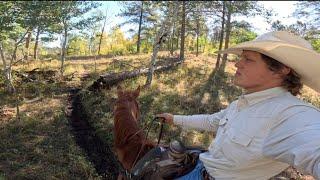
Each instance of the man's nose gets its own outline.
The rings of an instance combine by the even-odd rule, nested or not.
[[[235,67],[240,68],[242,65],[242,61],[243,61],[241,57],[237,62],[236,61]]]

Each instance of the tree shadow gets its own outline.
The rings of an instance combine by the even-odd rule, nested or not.
[[[66,120],[62,112],[54,116],[53,120],[45,120],[41,121],[35,118],[22,117],[23,121],[15,119],[1,127],[0,136],[1,140],[0,145],[0,160],[1,168],[0,172],[6,177],[10,179],[49,179],[53,178],[62,179],[79,179],[97,178],[98,176],[93,170],[88,168],[83,157],[83,155],[74,142],[72,137],[66,124]]]

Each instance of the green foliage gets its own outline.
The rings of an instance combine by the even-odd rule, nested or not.
[[[311,43],[315,51],[316,50],[319,54],[320,52],[320,39],[315,39],[311,40]]]
[[[70,37],[67,50],[68,48],[67,54],[73,56],[77,55],[75,56],[87,55],[89,54],[88,49],[88,43],[86,39],[84,37],[75,35],[75,36]]]
[[[238,28],[233,31],[232,30],[231,37],[231,44],[238,44],[243,42],[250,41],[256,38],[257,36],[257,34],[251,31],[247,30],[243,28]]]
[[[22,14],[21,10],[17,4],[13,1],[8,1],[4,2],[1,2],[0,5],[0,41],[7,39],[8,33],[14,29],[18,22],[22,18],[21,14]]]
[[[157,13],[158,7],[159,2],[137,1],[130,1],[126,2],[120,2],[120,4],[124,7],[119,15],[120,16],[125,17],[126,21],[119,26],[122,26],[128,24],[134,25],[136,30],[131,29],[131,31],[135,33],[138,36],[134,36],[134,41],[138,43],[138,37],[140,37],[140,41],[143,40],[147,40],[153,37],[151,36],[150,35],[150,31],[154,31],[154,26],[155,28],[156,23],[159,19],[159,17]],[[145,53],[147,51],[144,46],[143,50],[144,50]],[[140,31],[137,30],[139,30],[139,26],[141,27]]]
[[[141,43],[141,48],[143,53],[147,53],[152,52],[153,49],[152,42],[146,41],[148,40],[143,40]]]
[[[102,54],[106,54],[121,55],[126,54],[131,51],[132,51],[132,44],[134,44],[125,38],[124,34],[119,27],[115,27],[106,37],[105,42],[106,45],[101,48],[101,52]]]

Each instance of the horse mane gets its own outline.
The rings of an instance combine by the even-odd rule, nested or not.
[[[126,144],[126,141],[133,135],[139,131],[139,127],[137,121],[133,115],[129,106],[128,100],[124,99],[121,99],[116,102],[116,107],[114,113],[115,118],[114,127],[116,137],[115,141],[115,145],[116,147],[120,147]],[[141,136],[142,139],[143,133],[141,132],[137,134]]]
[[[149,150],[155,147],[154,143],[146,141],[143,131],[139,128],[138,123],[138,119],[140,115],[139,105],[136,99],[139,94],[135,91],[122,91],[118,89],[118,98],[115,104],[114,113],[114,144],[119,161],[120,161],[125,169],[130,170],[137,160],[141,159]]]

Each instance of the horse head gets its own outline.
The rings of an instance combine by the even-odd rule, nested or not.
[[[124,90],[119,85],[117,88],[117,94],[118,98],[116,101],[114,109],[114,143],[117,155],[119,160],[122,164],[125,169],[130,170],[134,166],[135,162],[139,159],[151,149],[155,146],[153,143],[146,141],[144,134],[141,128],[139,128],[138,122],[140,114],[139,105],[137,99],[140,93],[140,86],[135,90],[132,91]]]
[[[140,93],[140,85],[136,90],[132,91],[128,90],[123,90],[121,86],[118,86],[117,88],[117,92],[118,100],[116,101],[116,105],[115,110],[120,109],[125,109],[129,110],[131,115],[134,119],[136,122],[140,118],[140,114],[139,105],[137,101],[137,99]]]

